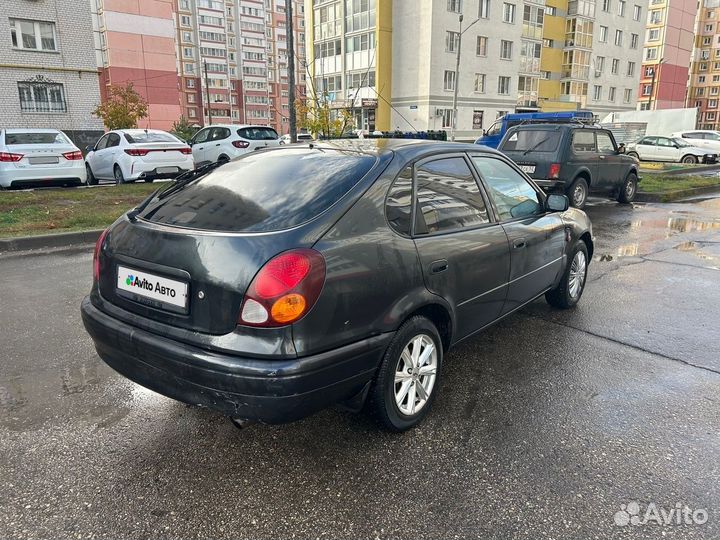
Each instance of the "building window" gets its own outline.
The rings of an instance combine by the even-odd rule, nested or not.
[[[611,69],[611,73],[614,74],[618,74],[619,68],[619,59],[614,59],[612,60]]]
[[[626,4],[625,0],[618,0],[617,15],[623,17],[624,17],[625,11],[625,4]]]
[[[641,17],[642,7],[641,5],[634,5],[633,19],[636,21],[640,21]]]
[[[67,112],[63,85],[58,83],[32,82],[18,82],[18,88],[20,100],[21,111],[25,113],[63,113]]]
[[[515,19],[515,12],[516,8],[515,4],[507,3],[503,3],[503,14],[502,18],[503,22],[510,23],[514,23]]]
[[[623,34],[622,30],[616,30],[614,43],[618,46],[622,46],[623,40]]]
[[[658,24],[662,23],[663,15],[663,11],[665,10],[652,10],[650,13],[650,23],[653,24]]]
[[[632,34],[631,35],[631,42],[630,46],[633,50],[638,48],[639,39],[639,35],[634,33]]]
[[[479,11],[479,17],[485,19],[489,18],[490,12],[490,0],[480,0]]]
[[[713,30],[713,25],[711,24],[706,24],[705,27],[705,32],[711,33]]]
[[[654,66],[646,66],[644,69],[644,74],[645,78],[652,77],[654,72]]]
[[[648,41],[658,41],[660,38],[660,29],[654,28],[656,29],[650,29],[648,32]]]
[[[184,47],[183,50],[183,56],[186,58],[193,58],[194,56],[194,52],[193,48],[188,47]]]
[[[602,86],[598,85],[594,85],[593,90],[593,99],[594,101],[598,101],[601,99],[602,95]]]
[[[474,91],[477,93],[485,93],[486,74],[476,73],[475,78]]]
[[[511,78],[508,76],[500,76],[498,79],[498,94],[503,95],[508,95],[510,92],[510,88]]]
[[[716,99],[711,99],[709,100],[708,101],[708,108],[717,108],[718,104],[718,100]]]
[[[648,96],[651,94],[652,86],[651,84],[644,84],[642,88],[642,95],[644,96]]]
[[[193,79],[186,79],[186,87],[189,88],[194,88],[195,86],[195,80]]]
[[[630,103],[632,98],[632,90],[630,89],[625,89],[623,95],[623,102],[626,103]]]
[[[551,72],[549,71],[541,71],[540,73],[540,77],[547,80],[551,79]]]
[[[446,52],[456,53],[457,52],[460,40],[460,35],[458,32],[448,31],[446,33]]]
[[[630,77],[634,76],[635,69],[636,63],[634,62],[628,62],[626,75]]]
[[[657,59],[657,54],[658,50],[656,47],[646,48],[646,55],[645,59],[648,60],[653,60]]]
[[[599,41],[603,43],[607,42],[608,31],[608,27],[606,26],[602,26],[601,24],[600,28],[599,37]]]
[[[462,12],[462,0],[448,0],[447,5],[447,10],[451,12],[460,13]]]
[[[487,56],[487,48],[488,38],[485,36],[477,36],[476,55],[479,56]]]
[[[511,41],[501,40],[500,54],[500,58],[509,60],[512,58],[512,54],[513,42]]]
[[[602,11],[607,12],[611,11],[610,10],[610,0],[602,0]]]
[[[44,51],[54,52],[58,50],[57,47],[55,24],[53,23],[16,19],[10,19],[10,29],[12,46],[16,48],[27,50]]]
[[[597,56],[595,60],[595,71],[597,74],[601,74],[603,72],[604,68],[605,61],[605,57],[599,56]]]
[[[455,89],[455,77],[456,75],[455,71],[444,70],[444,90],[450,91]]]
[[[615,102],[616,94],[616,89],[615,87],[611,87],[609,88],[608,97],[608,101],[613,102]]]
[[[191,26],[191,20],[189,16],[182,15],[180,19],[180,22],[182,26]]]
[[[544,47],[546,47],[550,48],[554,47],[554,40],[552,39],[544,38],[542,43]]]
[[[195,118],[197,115],[196,109],[192,108],[189,108],[188,111],[188,117],[191,118]]]
[[[706,78],[705,77],[704,75],[700,75],[699,77],[698,75],[698,83],[704,83]]]
[[[556,16],[557,14],[557,8],[553,6],[545,6],[545,14],[551,16]]]

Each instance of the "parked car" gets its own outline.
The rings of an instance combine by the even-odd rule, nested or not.
[[[714,153],[720,153],[720,131],[708,130],[689,130],[676,132],[671,135],[672,138],[680,138],[697,147],[703,148]]]
[[[584,110],[576,111],[511,113],[506,114],[496,120],[488,129],[483,131],[483,135],[475,140],[475,144],[483,145],[492,148],[498,148],[498,145],[509,128],[518,125],[545,123],[591,123],[595,121],[595,116],[592,111]]]
[[[86,176],[82,153],[63,132],[52,129],[0,129],[0,188],[56,185],[79,185],[86,183]]]
[[[549,303],[562,309],[574,306],[581,297],[594,247],[590,221],[582,211],[569,209],[565,195],[548,195],[499,152],[469,144],[396,139],[293,145],[251,153],[211,171],[204,170],[150,198],[114,223],[98,240],[94,257],[94,281],[90,295],[82,302],[82,318],[101,358],[122,375],[166,396],[215,409],[233,417],[277,424],[298,419],[340,401],[357,410],[366,404],[383,425],[392,430],[407,430],[424,418],[436,396],[446,350],[544,294]]]
[[[127,129],[107,132],[93,147],[88,147],[88,152],[85,159],[89,184],[96,184],[100,179],[113,180],[118,184],[140,180],[150,182],[162,178],[173,178],[194,168],[192,152],[189,146],[173,135],[164,131],[147,129]]]
[[[631,202],[635,197],[639,180],[638,171],[639,164],[637,159],[624,154],[624,147],[617,145],[612,133],[599,127],[579,124],[536,124],[511,127],[498,147],[538,184],[550,192],[560,191],[566,193],[574,207],[583,209],[590,191],[608,195],[624,203]]]
[[[308,133],[297,133],[297,142],[310,142],[314,140],[312,135]],[[280,144],[290,144],[291,139],[289,134],[285,134],[280,137]]]
[[[268,126],[252,125],[214,125],[202,129],[196,133],[190,141],[195,161],[197,165],[208,163],[229,161],[243,154],[267,147],[277,146],[281,144],[280,137],[274,129]]]
[[[646,136],[638,141],[627,145],[627,155],[641,160],[648,161],[679,162],[688,164],[703,163],[716,163],[718,158],[718,154],[703,148],[693,146],[681,138],[673,138],[653,136]]]

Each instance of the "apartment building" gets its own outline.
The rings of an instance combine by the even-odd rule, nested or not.
[[[638,108],[642,110],[681,108],[685,106],[689,70],[694,42],[695,23],[698,7],[696,0],[649,0],[646,31],[638,93]],[[704,35],[698,42],[699,47],[709,49],[713,39],[713,35]]]
[[[71,0],[3,0],[3,16],[0,20],[0,83],[4,91],[0,95],[0,127],[41,128],[53,128],[63,130],[80,148],[93,141],[102,131],[102,122],[91,114],[100,102],[97,73],[92,42],[92,25],[89,10],[78,12]]]
[[[177,0],[177,37],[182,113],[200,126],[212,123],[254,123],[273,126],[279,133],[287,133],[289,104],[287,62],[286,7],[285,0]],[[304,95],[302,63],[304,56],[304,17],[302,4],[294,0],[294,25],[297,60],[296,66],[297,95]]]
[[[720,0],[701,0],[696,21],[695,40],[687,97],[687,106],[698,108],[697,121],[699,129],[720,129],[720,119],[718,105],[720,97]],[[662,69],[666,69],[663,63]]]
[[[475,138],[497,118],[508,112],[544,110],[551,111],[590,108],[599,113],[635,109],[647,7],[643,0],[555,0],[438,0],[418,2],[401,0],[305,0],[308,36],[313,45],[308,61],[315,88],[329,99],[335,108],[349,108],[357,119],[356,126],[366,129],[449,129],[453,123],[453,92],[458,84],[457,137]],[[461,54],[459,77],[455,70],[458,48]]]
[[[175,43],[174,0],[90,0],[93,22],[97,66],[100,73],[100,90],[103,100],[107,94],[107,87],[112,84],[125,84],[132,81],[135,90],[148,101],[148,117],[139,121],[139,126],[144,128],[169,129],[180,116],[181,112],[177,68],[177,51]]]

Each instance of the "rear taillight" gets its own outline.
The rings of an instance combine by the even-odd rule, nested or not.
[[[82,160],[83,156],[81,151],[77,150],[78,151],[67,152],[62,154],[65,159],[68,160]]]
[[[16,162],[20,161],[23,157],[23,154],[12,153],[6,152],[0,152],[0,162]]]
[[[238,140],[234,140],[236,141],[232,141],[232,145],[237,148],[248,148],[250,143],[246,141]]]
[[[554,163],[550,165],[549,172],[549,178],[554,179],[555,179],[559,178],[560,168],[560,164],[558,163]]]
[[[260,327],[276,327],[283,326],[296,322],[310,310],[318,298],[324,284],[326,271],[325,260],[319,252],[311,249],[298,249],[282,253],[268,261],[256,275],[246,293],[237,324]]]
[[[100,273],[100,266],[99,257],[102,246],[107,235],[110,229],[105,229],[101,234],[98,239],[95,246],[93,258],[93,278],[96,283],[99,279]]]
[[[192,154],[192,149],[189,147],[183,147],[185,148],[180,148],[179,151],[183,154],[188,155]]]
[[[149,153],[149,149],[139,149],[132,148],[128,149],[125,149],[125,153],[131,156],[133,156],[138,157],[147,155]]]

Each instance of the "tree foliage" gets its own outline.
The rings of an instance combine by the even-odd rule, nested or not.
[[[199,130],[182,114],[178,121],[174,122],[172,128],[170,132],[174,135],[182,140],[186,142]]]
[[[103,120],[105,127],[110,130],[136,128],[139,119],[147,117],[148,109],[148,103],[134,88],[132,82],[129,82],[124,85],[110,85],[107,90],[107,99],[95,109],[94,114]]]
[[[319,96],[316,93],[312,98],[296,99],[295,105],[298,127],[306,130],[318,138],[330,138],[342,136],[353,124],[353,116],[350,110],[344,109],[331,109],[330,103],[323,94]]]

